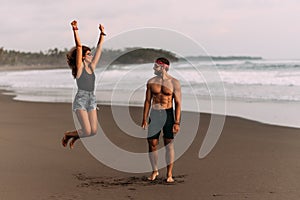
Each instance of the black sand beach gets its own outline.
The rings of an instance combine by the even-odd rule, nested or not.
[[[0,170],[0,199],[10,200],[17,199],[46,199],[129,199],[133,200],[168,199],[176,200],[183,199],[220,199],[224,200],[243,199],[281,199],[297,200],[300,195],[300,155],[300,129],[269,125],[234,117],[226,117],[225,125],[220,139],[210,154],[203,159],[198,159],[198,153],[210,120],[210,114],[201,114],[201,121],[197,135],[189,149],[175,162],[174,173],[176,183],[167,185],[164,180],[166,170],[162,169],[158,180],[150,182],[145,179],[150,173],[126,173],[109,168],[98,161],[88,152],[80,141],[75,146],[73,150],[61,146],[61,139],[64,131],[74,128],[71,105],[67,103],[37,103],[13,101],[11,96],[0,95],[1,104],[0,109],[0,155],[1,159]],[[116,126],[111,115],[110,106],[100,106],[100,122],[103,127],[111,132],[110,138],[122,147],[135,151],[147,151],[147,142],[141,139],[130,141],[123,142],[126,136],[116,137],[121,130]],[[129,112],[134,120],[139,123],[142,112],[142,108],[132,107]],[[184,112],[184,117],[192,119],[195,113]],[[181,132],[178,134],[190,134],[187,132]]]

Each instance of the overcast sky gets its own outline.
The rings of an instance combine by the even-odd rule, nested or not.
[[[156,27],[175,31],[187,36],[202,46],[211,55],[238,55],[261,56],[265,58],[300,58],[300,0],[186,0],[182,1],[162,0],[89,0],[85,1],[55,0],[48,1],[38,0],[1,0],[0,13],[0,28],[1,34],[0,47],[23,51],[45,51],[51,48],[71,48],[74,44],[70,24],[73,19],[77,19],[79,23],[80,34],[83,41],[90,46],[95,45],[98,35],[98,23],[104,24],[107,34],[106,40],[110,40],[125,32],[146,27]]]

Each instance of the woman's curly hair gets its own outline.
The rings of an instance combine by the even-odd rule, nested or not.
[[[66,58],[67,56],[67,62],[69,66],[72,70],[72,74],[74,78],[75,79],[77,75],[77,73],[76,58],[77,54],[76,47],[74,47],[67,53]],[[91,51],[91,49],[90,48],[86,46],[82,46],[82,58],[86,53],[87,51]]]

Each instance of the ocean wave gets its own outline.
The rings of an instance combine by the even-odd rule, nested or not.
[[[263,99],[278,100],[282,99],[291,100],[299,100],[300,82],[300,66],[299,62],[290,61],[286,63],[279,61],[254,60],[252,61],[219,61],[214,63],[208,62],[197,62],[193,67],[190,63],[184,62],[172,63],[170,71],[170,74],[180,80],[184,93],[194,92],[198,95],[210,95],[210,92],[223,94],[225,89],[228,95],[233,98],[254,99]],[[64,89],[68,90],[76,88],[76,84],[69,69],[54,69],[52,70],[34,70],[11,72],[0,72],[0,87],[12,90],[16,89],[32,91],[47,91],[50,93]],[[110,90],[118,90],[131,91],[140,88],[144,89],[148,79],[154,76],[152,66],[152,64],[144,64],[142,65],[116,66],[108,70],[98,69],[96,71],[97,82],[96,83],[97,89]]]

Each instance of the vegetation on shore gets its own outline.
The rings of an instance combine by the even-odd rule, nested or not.
[[[67,68],[66,55],[69,50],[68,49],[60,50],[56,48],[47,50],[46,52],[23,52],[12,50],[5,50],[2,46],[0,49],[0,67],[12,68],[21,66],[25,68],[30,68],[34,67],[39,68]],[[103,64],[133,64],[152,63],[156,58],[160,57],[164,57],[168,58],[171,62],[175,62],[186,58],[181,58],[177,57],[174,53],[164,50],[160,49],[146,48],[134,47],[136,48],[126,48],[122,50],[103,49],[103,50],[100,62]],[[221,56],[195,56],[191,57],[187,57],[186,59],[193,60],[193,59],[202,60],[252,60],[263,59],[260,57],[238,56],[219,57]]]
[[[5,50],[4,48],[0,48],[0,66],[12,66],[10,67],[19,66],[29,67],[32,66],[48,67],[52,66],[56,68],[67,68],[66,55],[69,50],[68,49],[60,50],[56,48],[47,50],[46,52],[23,52],[12,50]],[[143,48],[127,48],[122,50],[103,49],[101,57],[101,63],[110,64],[130,64],[151,63],[157,58],[162,56],[167,58],[174,62],[178,61],[178,58],[173,53],[161,49]]]
[[[66,66],[66,55],[67,49],[63,50],[58,50],[57,48],[51,49],[45,52],[39,51],[41,52],[22,52],[14,50],[6,50],[2,47],[1,49],[0,47],[0,66],[10,66],[8,67],[21,66],[27,67],[34,66],[54,66],[52,65],[61,66]]]

